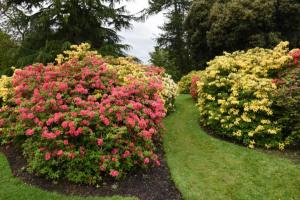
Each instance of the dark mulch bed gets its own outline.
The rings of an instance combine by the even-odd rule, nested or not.
[[[161,167],[152,168],[146,172],[144,171],[140,171],[135,174],[129,174],[124,180],[116,181],[111,179],[107,179],[97,187],[93,186],[73,184],[67,181],[60,181],[55,183],[42,177],[35,176],[25,171],[26,161],[20,150],[12,147],[0,147],[0,151],[5,154],[9,162],[14,175],[14,176],[18,177],[28,184],[36,186],[45,190],[68,195],[89,196],[112,196],[116,195],[123,196],[135,196],[142,200],[180,200],[183,198],[171,179],[165,158],[161,160]],[[164,153],[160,153],[161,159]]]

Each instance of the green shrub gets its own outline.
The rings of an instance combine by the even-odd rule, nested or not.
[[[292,54],[294,58],[294,63],[297,64],[289,67],[279,74],[279,78],[273,80],[278,86],[278,90],[274,100],[277,107],[276,110],[275,115],[279,124],[282,129],[282,134],[286,135],[286,141],[288,144],[292,144],[296,143],[300,141],[300,67],[299,63],[300,50],[293,52]]]

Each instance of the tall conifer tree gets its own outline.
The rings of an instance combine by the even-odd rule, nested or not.
[[[148,14],[154,14],[165,11],[167,20],[161,28],[163,32],[157,39],[157,46],[156,51],[164,51],[166,56],[168,56],[166,65],[167,71],[169,68],[171,74],[184,74],[188,72],[191,67],[189,63],[189,57],[188,52],[186,46],[186,36],[184,28],[184,23],[185,17],[189,9],[192,0],[149,0],[149,7],[147,11]],[[155,64],[155,59],[152,57],[151,61]],[[155,52],[150,55],[158,55]],[[167,66],[171,64],[175,66]]]
[[[116,32],[124,28],[128,28],[133,17],[127,13],[125,6],[120,6],[121,0],[0,0],[0,5],[2,21],[2,28],[11,34],[20,41],[18,65],[22,65],[37,61],[42,62],[48,62],[53,60],[53,57],[71,44],[77,44],[83,42],[89,42],[93,47],[97,49],[103,54],[118,55],[122,55],[127,46],[120,44],[120,39]]]

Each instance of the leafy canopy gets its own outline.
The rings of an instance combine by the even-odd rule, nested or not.
[[[23,65],[34,62],[48,62],[54,59],[56,54],[67,48],[72,43],[76,44],[87,41],[104,55],[120,55],[124,54],[123,50],[127,48],[127,45],[120,44],[120,39],[116,32],[122,29],[130,27],[130,21],[134,17],[128,14],[124,6],[120,5],[121,0],[29,0],[11,0],[5,1],[1,0],[1,16],[4,20],[1,26],[15,38],[19,39],[20,43],[18,65]]]
[[[224,51],[232,52],[238,50],[249,49],[255,47],[273,48],[280,40],[289,41],[291,47],[298,47],[300,44],[300,36],[299,38],[300,27],[297,25],[300,24],[300,2],[296,0],[242,0],[195,0],[192,5],[185,24],[186,29],[188,36],[188,45],[193,62],[198,69],[205,66],[207,61],[220,54]]]

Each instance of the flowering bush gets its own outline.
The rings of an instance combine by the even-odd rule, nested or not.
[[[179,93],[184,94],[189,94],[190,92],[191,85],[192,83],[192,79],[193,75],[197,74],[197,71],[191,71],[190,73],[182,77],[180,81],[178,83]]]
[[[14,133],[15,124],[16,120],[16,113],[13,107],[12,108],[13,104],[12,98],[13,96],[12,77],[2,76],[0,79],[0,130],[0,145],[3,144],[11,142],[11,137]],[[2,134],[5,132],[7,134]]]
[[[110,176],[118,178],[137,168],[146,168],[156,165],[160,165],[159,159],[156,153],[157,143],[161,137],[160,131],[162,120],[166,116],[165,101],[161,97],[166,86],[165,75],[161,76],[156,75],[163,72],[158,68],[151,68],[143,79],[127,76],[121,80],[118,68],[112,67],[94,52],[87,51],[88,45],[84,44],[79,46],[73,46],[74,51],[69,51],[64,55],[59,55],[56,60],[58,65],[50,64],[46,66],[39,64],[28,66],[21,70],[16,70],[13,77],[14,97],[15,107],[3,107],[0,111],[1,118],[0,122],[1,132],[0,139],[2,143],[13,141],[21,145],[28,162],[28,169],[32,172],[46,176],[52,179],[65,178],[71,181],[93,184],[100,180],[105,176]],[[12,113],[11,118],[4,118]]]
[[[11,84],[12,79],[13,78],[9,77],[3,75],[2,77],[1,75],[0,82],[0,92],[1,104],[5,103],[12,97],[13,93],[12,82]]]
[[[160,97],[163,99],[166,110],[170,111],[174,110],[175,99],[178,94],[178,89],[177,85],[169,74],[167,74],[163,68],[152,66],[145,66],[135,61],[131,57],[125,58],[119,58],[115,59],[111,57],[107,57],[103,59],[105,59],[109,64],[112,69],[116,70],[116,74],[118,75],[118,79],[125,84],[127,84],[134,80],[148,81],[149,78],[152,79],[154,78],[162,82],[163,86],[159,92]]]
[[[190,93],[193,99],[196,100],[197,100],[198,96],[198,91],[197,82],[200,81],[201,78],[203,74],[203,71],[199,71],[193,75],[191,79]]]
[[[5,105],[0,108],[0,145],[3,145],[10,144],[13,142],[17,142],[16,137],[16,133],[19,127],[16,126],[18,113],[13,106],[9,105]],[[7,103],[6,101],[5,104]]]
[[[174,111],[175,107],[175,100],[178,94],[178,87],[177,85],[169,74],[165,73],[164,72],[161,76],[162,84],[163,84],[163,88],[159,93],[160,97],[164,100],[165,108],[169,111]]]
[[[78,46],[76,45],[71,46],[72,50],[64,52],[66,56],[62,55],[58,55],[57,59],[56,59],[58,63],[64,60],[74,59],[79,58],[85,56],[94,56],[102,59],[106,63],[108,68],[116,73],[118,79],[120,83],[125,85],[130,83],[132,80],[136,80],[138,79],[146,82],[154,78],[162,82],[163,86],[159,92],[159,96],[160,95],[164,102],[165,108],[169,111],[174,110],[175,99],[178,94],[178,87],[177,85],[169,74],[167,74],[163,68],[152,66],[146,66],[137,62],[131,57],[124,57],[116,58],[109,56],[101,58],[100,54],[99,56],[96,51],[90,51],[90,44],[84,43]]]
[[[291,57],[288,53],[287,42],[282,42],[272,50],[257,48],[249,50],[246,52],[240,51],[230,54],[225,52],[225,55],[217,57],[208,63],[208,67],[204,72],[204,76],[197,82],[199,99],[198,104],[200,111],[202,125],[213,127],[218,134],[225,135],[234,139],[242,142],[252,148],[255,146],[264,146],[268,148],[274,147],[283,149],[286,144],[287,135],[283,134],[278,123],[274,118],[273,103],[273,99],[277,89],[272,77],[276,71],[280,71],[291,61]]]
[[[272,80],[278,85],[278,90],[276,93],[274,101],[276,106],[275,115],[281,128],[282,128],[282,132],[286,135],[287,139],[286,140],[286,144],[292,144],[296,143],[300,141],[300,67],[299,63],[300,51],[299,49],[291,51],[291,55],[293,56],[294,64],[283,71],[283,72],[279,73],[279,78]]]
[[[293,49],[290,53],[293,58],[293,61],[294,65],[299,65],[300,55],[300,49]]]

